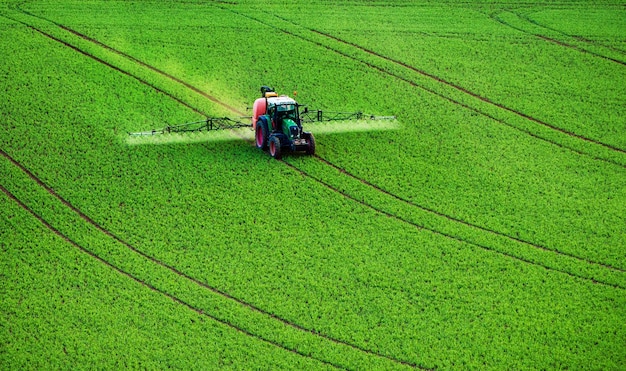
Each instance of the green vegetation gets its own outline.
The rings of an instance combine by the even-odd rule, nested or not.
[[[0,10],[0,108],[4,136],[0,137],[0,217],[1,269],[0,364],[2,368],[133,367],[308,369],[471,368],[570,368],[617,369],[626,368],[626,213],[626,103],[625,8],[618,2],[560,4],[545,2],[506,3],[369,1],[316,2],[100,1],[37,0],[26,2],[3,1]],[[314,108],[397,115],[401,126],[394,130],[316,134],[318,157],[290,156],[277,162],[245,140],[251,133],[192,134],[187,138],[128,141],[125,133],[200,119],[205,115],[241,116],[266,83]]]

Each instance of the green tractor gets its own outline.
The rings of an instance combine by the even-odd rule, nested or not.
[[[253,110],[252,123],[255,134],[255,141],[257,148],[264,150],[269,149],[270,155],[276,159],[280,159],[285,151],[298,152],[304,152],[309,155],[314,155],[315,151],[315,140],[312,133],[303,131],[298,104],[294,99],[286,96],[278,96],[271,87],[263,86],[261,90],[262,97],[257,99],[254,103]]]

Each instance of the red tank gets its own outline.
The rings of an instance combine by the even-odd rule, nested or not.
[[[266,98],[259,98],[257,99],[256,99],[253,105],[253,111],[252,120],[253,130],[257,129],[256,128],[256,123],[259,117],[265,114],[266,112],[266,108],[267,102]]]

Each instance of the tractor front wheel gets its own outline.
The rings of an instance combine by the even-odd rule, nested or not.
[[[274,158],[278,160],[280,160],[282,156],[281,147],[281,143],[279,137],[275,136],[271,136],[269,140],[269,147],[270,155]]]
[[[256,147],[263,150],[267,149],[268,145],[267,140],[267,126],[265,122],[261,120],[258,120],[256,124],[255,137]]]

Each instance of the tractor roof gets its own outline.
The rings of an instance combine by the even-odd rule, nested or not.
[[[268,105],[272,105],[291,104],[297,104],[295,100],[287,96],[283,95],[278,97],[273,97],[267,98]]]

